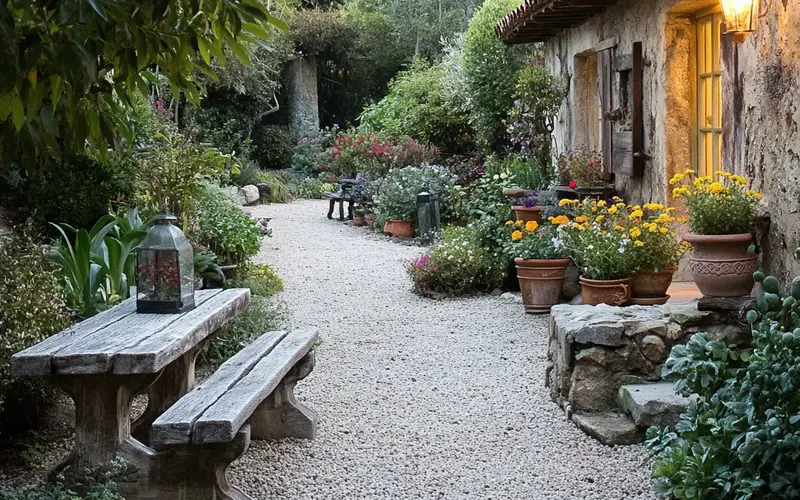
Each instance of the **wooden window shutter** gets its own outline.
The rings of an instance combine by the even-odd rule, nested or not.
[[[612,96],[613,82],[613,53],[614,49],[613,45],[597,52],[598,62],[598,70],[599,88],[601,108],[602,124],[601,130],[602,140],[603,167],[608,178],[610,181],[613,161],[613,123],[609,117],[613,104]]]

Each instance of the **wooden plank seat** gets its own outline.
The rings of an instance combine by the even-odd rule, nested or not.
[[[267,332],[226,362],[206,381],[184,396],[153,422],[151,433],[151,446],[160,452],[169,452],[163,468],[156,468],[150,482],[158,484],[158,495],[174,495],[178,498],[208,500],[250,498],[227,481],[226,472],[230,464],[247,451],[250,439],[274,439],[286,437],[313,439],[316,431],[315,413],[297,401],[294,395],[295,385],[313,370],[314,362],[313,346],[318,336],[315,330]]]
[[[345,221],[343,203],[348,202],[348,220],[353,220],[353,205],[360,195],[363,187],[363,177],[361,173],[354,179],[340,179],[340,188],[336,191],[324,194],[325,198],[330,199],[330,204],[329,211],[327,215],[328,219],[333,219],[333,215],[335,208],[335,204],[339,202],[339,221]]]

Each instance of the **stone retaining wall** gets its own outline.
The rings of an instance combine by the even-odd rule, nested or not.
[[[729,342],[740,344],[749,343],[749,326],[739,320],[738,314],[697,310],[697,301],[676,305],[616,307],[609,306],[559,305],[552,307],[549,335],[549,362],[546,374],[546,384],[550,389],[552,399],[569,413],[576,412],[602,412],[616,409],[619,390],[622,385],[660,381],[661,367],[673,345],[686,341],[695,332],[706,331],[715,338],[726,337]]]

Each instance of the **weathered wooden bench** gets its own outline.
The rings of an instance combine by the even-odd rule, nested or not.
[[[228,482],[226,472],[230,464],[246,451],[251,439],[274,439],[286,437],[313,439],[316,431],[316,415],[295,399],[294,390],[297,383],[312,371],[314,364],[314,344],[319,334],[313,330],[266,333],[226,362],[205,382],[187,394],[156,419],[152,426],[150,446],[159,452],[159,465],[149,465],[150,476],[147,481],[136,481],[137,498],[168,498],[200,500],[234,499],[241,500],[250,498]]]
[[[348,220],[353,220],[353,206],[355,201],[359,198],[361,190],[363,186],[364,177],[360,174],[354,179],[342,179],[340,182],[340,188],[336,191],[330,193],[326,193],[325,197],[330,200],[330,204],[329,211],[327,215],[328,219],[333,219],[333,215],[336,203],[339,203],[339,221],[345,221],[343,203],[348,202]]]

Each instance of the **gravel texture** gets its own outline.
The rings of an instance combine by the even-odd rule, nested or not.
[[[273,237],[265,242],[259,259],[275,267],[287,282],[283,295],[293,314],[292,327],[317,326],[322,337],[313,374],[298,385],[297,395],[319,414],[318,437],[313,441],[253,442],[247,454],[232,468],[231,480],[255,498],[361,499],[384,498],[605,499],[650,498],[649,462],[642,446],[608,448],[590,439],[568,422],[545,388],[547,317],[526,315],[514,299],[485,296],[457,300],[435,301],[414,296],[403,266],[422,250],[370,234],[368,230],[325,218],[327,202],[317,200],[248,208],[254,216],[272,218]]]

